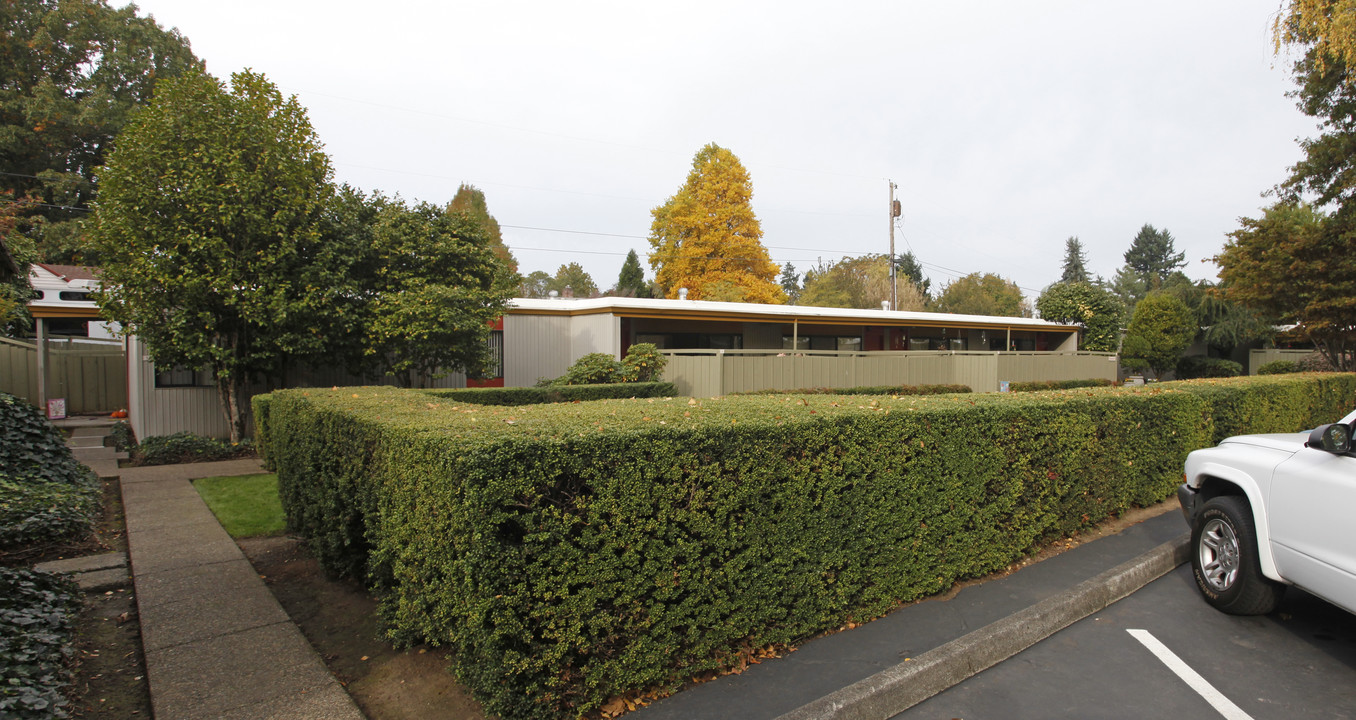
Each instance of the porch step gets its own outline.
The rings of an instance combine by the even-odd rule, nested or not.
[[[90,434],[82,435],[76,434],[67,439],[67,446],[73,449],[80,448],[94,448],[103,446],[106,436],[105,434]]]
[[[116,448],[99,446],[100,447],[75,447],[71,448],[72,454],[76,460],[83,462],[102,460],[109,460],[126,459],[129,455],[124,452],[118,452]]]

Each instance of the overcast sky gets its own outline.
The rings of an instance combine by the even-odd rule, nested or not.
[[[888,180],[897,182],[904,211],[895,242],[921,259],[935,289],[968,272],[995,272],[1020,284],[1031,298],[1059,277],[1066,237],[1078,236],[1087,248],[1090,272],[1110,278],[1143,223],[1170,230],[1193,278],[1216,278],[1211,262],[1242,215],[1256,215],[1299,154],[1295,139],[1312,135],[1316,126],[1293,105],[1290,60],[1272,55],[1269,28],[1280,0],[1092,2],[705,2],[346,2],[147,0],[138,7],[185,34],[212,74],[222,78],[248,66],[300,98],[331,157],[338,182],[443,205],[463,181],[481,187],[524,274],[579,261],[603,289],[613,285],[628,249],[647,254],[650,211],[681,187],[697,149],[711,141],[733,150],[751,174],[755,206],[772,259],[803,271],[821,259],[889,251]]]

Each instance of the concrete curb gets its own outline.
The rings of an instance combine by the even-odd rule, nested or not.
[[[780,716],[777,720],[813,720],[821,718],[860,720],[890,718],[960,682],[1011,657],[1059,631],[1127,596],[1186,562],[1189,556],[1189,533],[1179,537],[1059,594],[934,649]]]

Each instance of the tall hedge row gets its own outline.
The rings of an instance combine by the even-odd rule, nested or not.
[[[395,639],[455,645],[458,674],[492,712],[508,717],[571,718],[637,688],[676,685],[695,674],[732,665],[742,649],[796,641],[851,620],[867,619],[964,578],[1001,569],[1046,539],[1171,495],[1187,451],[1213,443],[1222,427],[1292,431],[1336,419],[1356,400],[1356,375],[1329,375],[1007,395],[989,394],[924,397],[804,396],[628,400],[506,408],[469,405],[418,391],[371,388],[277,392],[269,402],[269,434],[290,524],[305,534],[329,571],[364,578],[382,595],[382,615]],[[1278,413],[1287,402],[1303,409]]]

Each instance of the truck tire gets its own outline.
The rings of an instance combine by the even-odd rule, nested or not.
[[[1237,615],[1257,615],[1273,612],[1283,595],[1285,586],[1264,576],[1260,569],[1255,528],[1250,506],[1244,498],[1236,496],[1219,496],[1208,501],[1196,516],[1191,538],[1191,557],[1194,578],[1201,593],[1209,604],[1226,613]]]

